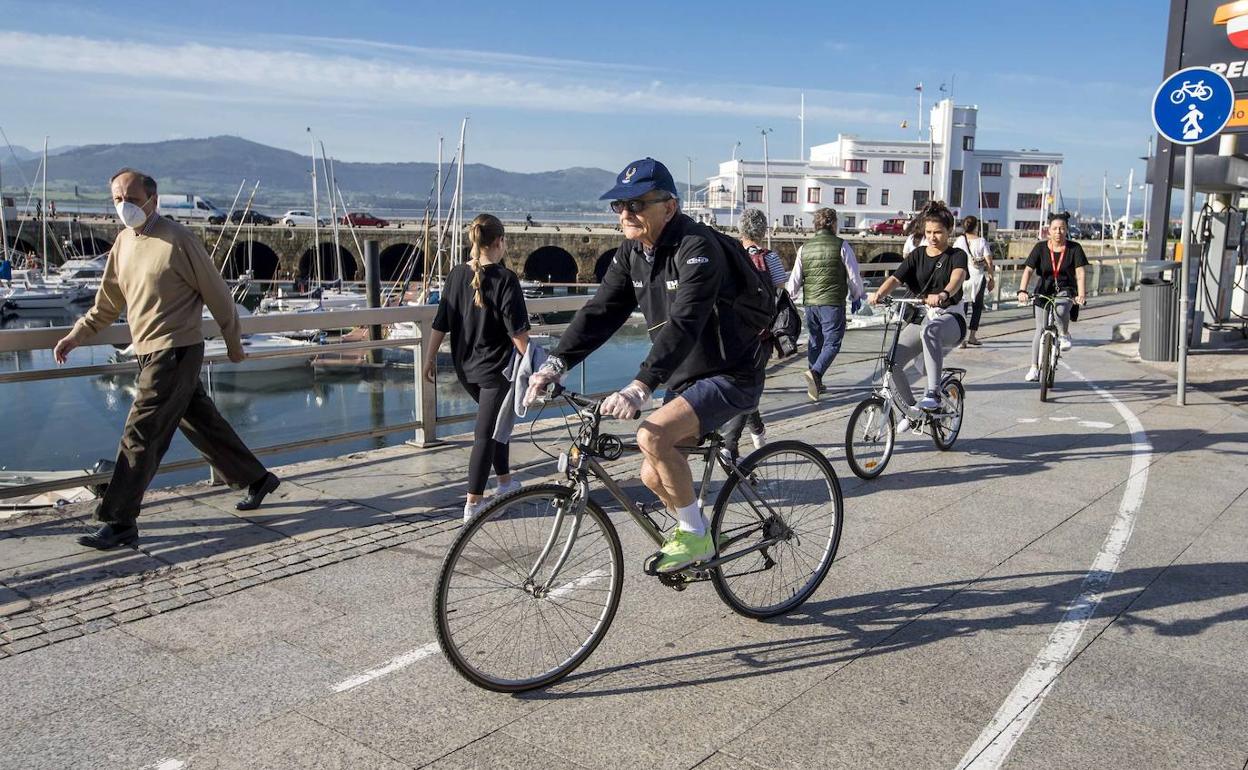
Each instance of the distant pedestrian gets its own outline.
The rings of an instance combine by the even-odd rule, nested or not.
[[[202,310],[206,304],[219,326],[231,362],[240,363],[245,359],[236,307],[229,290],[199,239],[184,226],[156,214],[157,186],[153,178],[132,169],[122,169],[109,180],[116,211],[125,226],[112,246],[94,305],[54,347],[54,359],[62,365],[70,352],[113,323],[125,309],[138,365],[137,394],[126,421],[112,477],[95,513],[104,526],[78,539],[81,544],[103,550],[138,541],[137,517],[146,491],[175,433],[178,428],[232,486],[247,487],[247,494],[234,506],[239,510],[254,510],[280,483],[247,448],[207,395],[199,379],[203,359]]]
[[[856,311],[866,295],[852,246],[837,234],[837,212],[827,207],[816,210],[813,216],[814,235],[799,249],[786,288],[791,296],[803,295],[808,333],[808,369],[805,373],[808,397],[815,402],[824,390],[823,377],[839,352],[846,327],[846,301],[851,302],[851,310]]]
[[[788,275],[778,254],[764,246],[767,232],[766,215],[760,209],[751,208],[743,211],[738,224],[741,241],[758,271],[767,275],[767,281],[778,291],[783,291]],[[752,444],[757,449],[765,445],[765,424],[759,411],[756,407],[753,411],[734,417],[725,424],[721,431],[730,454],[735,458],[740,454],[739,443],[747,424]]]
[[[51,218],[56,218],[57,214],[57,209],[55,201],[49,201],[49,214]]]
[[[486,505],[484,494],[491,467],[498,478],[498,496],[519,489],[522,485],[512,478],[509,461],[509,444],[494,438],[502,410],[512,408],[511,385],[506,375],[515,352],[522,356],[528,350],[530,322],[518,276],[502,265],[506,249],[504,225],[496,216],[480,213],[467,227],[471,246],[471,261],[455,266],[446,278],[425,356],[424,375],[429,383],[436,381],[436,354],[446,334],[450,334],[452,362],[460,383],[478,405],[473,447],[469,458],[468,485],[463,517],[466,524]]]
[[[964,233],[955,240],[954,247],[959,248],[968,255],[968,276],[964,289],[964,296],[971,302],[971,314],[968,325],[969,329],[968,337],[962,345],[981,346],[982,342],[977,338],[985,297],[985,292],[994,290],[995,283],[995,267],[992,256],[991,247],[986,239],[979,234],[979,219],[974,216],[967,216],[962,221]]]
[[[0,243],[0,283],[6,288],[11,287],[13,266],[9,258],[9,250]]]
[[[524,230],[527,231],[531,227],[536,226],[531,214],[526,214]]]

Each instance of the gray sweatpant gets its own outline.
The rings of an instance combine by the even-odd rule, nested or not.
[[[1042,304],[1034,307],[1035,329],[1032,345],[1032,366],[1039,367],[1040,347],[1046,320],[1046,307]],[[1073,301],[1069,296],[1058,296],[1054,306],[1059,332],[1063,336],[1069,335],[1069,328],[1071,309]]]
[[[892,376],[892,387],[906,403],[913,406],[915,402],[909,380],[903,368],[922,353],[926,370],[927,390],[938,391],[945,353],[958,344],[962,337],[962,329],[955,314],[947,313],[935,319],[925,319],[921,325],[915,324],[907,325],[902,331],[898,342]]]

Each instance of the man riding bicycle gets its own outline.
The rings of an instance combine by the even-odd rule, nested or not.
[[[647,157],[628,165],[617,177],[617,185],[600,198],[610,201],[625,236],[596,294],[576,315],[547,362],[530,378],[526,402],[537,401],[551,384],[608,340],[638,308],[644,315],[653,346],[631,383],[602,401],[603,416],[633,420],[661,384],[666,386],[665,404],[641,423],[636,438],[643,457],[641,480],[676,517],[678,526],[649,563],[654,572],[673,572],[713,557],[715,548],[695,495],[692,473],[685,455],[678,447],[688,446],[737,415],[756,409],[762,393],[767,352],[758,336],[745,330],[732,309],[739,288],[728,260],[712,231],[681,212],[674,178],[662,163]]]

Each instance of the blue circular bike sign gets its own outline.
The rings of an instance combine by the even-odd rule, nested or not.
[[[1153,99],[1152,116],[1157,131],[1171,142],[1182,145],[1193,145],[1201,143],[1219,134],[1228,122],[1234,109],[1235,98],[1233,88],[1223,75],[1207,67],[1189,67],[1174,73],[1161,84]]]

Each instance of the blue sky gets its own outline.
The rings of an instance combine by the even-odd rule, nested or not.
[[[461,116],[470,115],[468,160],[523,172],[582,165],[616,169],[637,156],[652,155],[666,161],[681,180],[691,155],[696,178],[705,177],[741,140],[743,157],[761,157],[760,127],[772,128],[772,156],[796,156],[798,94],[806,92],[808,145],[850,132],[869,137],[902,137],[901,120],[916,121],[915,83],[924,81],[930,99],[943,82],[958,102],[980,105],[979,147],[1051,149],[1066,154],[1066,194],[1082,180],[1085,197],[1095,197],[1103,171],[1121,182],[1134,163],[1138,178],[1151,125],[1147,106],[1161,74],[1167,6],[1166,0],[1051,0],[1045,3],[983,2],[811,2],[457,3],[210,0],[192,3],[0,2],[1,125],[13,143],[36,147],[47,133],[53,145],[156,140],[227,133],[306,153],[306,126],[311,126],[334,156],[352,161],[433,160],[439,133],[453,143]]]

